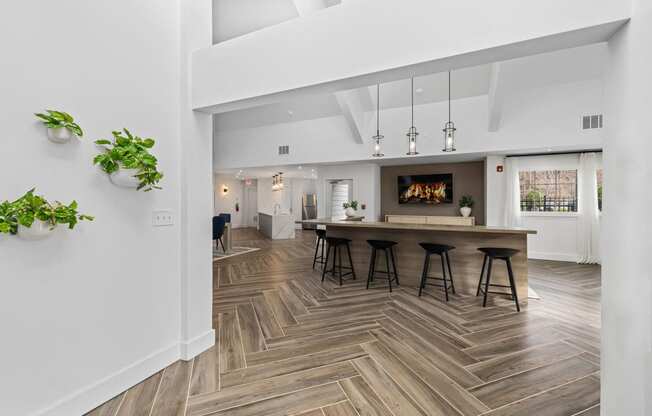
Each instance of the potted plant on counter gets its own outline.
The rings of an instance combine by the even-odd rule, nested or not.
[[[70,140],[74,134],[78,137],[83,137],[83,132],[80,126],[76,123],[71,115],[65,112],[53,110],[46,110],[47,114],[41,113],[34,113],[47,128],[47,136],[50,141],[58,143],[64,143]]]
[[[351,202],[347,202],[343,203],[343,207],[345,210],[345,215],[350,218],[356,216],[357,212],[358,205],[358,201],[349,201]]]
[[[35,189],[31,189],[22,196],[13,202],[5,201],[0,204],[0,233],[16,234],[20,237],[32,240],[47,237],[60,224],[67,224],[69,229],[73,229],[78,221],[85,220],[93,221],[94,217],[77,212],[78,204],[74,201],[67,205],[57,201],[49,202],[45,197],[35,194]]]
[[[469,217],[472,211],[472,207],[474,206],[474,201],[472,196],[470,195],[463,195],[459,201],[460,211],[461,215],[464,217]]]
[[[126,128],[121,131],[113,131],[114,142],[104,139],[94,141],[98,145],[103,146],[104,152],[94,157],[94,164],[98,164],[109,175],[111,182],[118,186],[128,187],[146,191],[161,188],[157,185],[163,177],[163,173],[158,170],[156,157],[151,154],[150,150],[156,142],[150,138],[142,138],[133,135]]]

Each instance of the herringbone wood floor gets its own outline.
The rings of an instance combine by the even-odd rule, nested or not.
[[[530,283],[543,300],[533,301],[519,315],[509,301],[496,299],[484,310],[475,296],[455,295],[448,304],[430,287],[430,295],[417,299],[414,289],[403,288],[390,295],[384,287],[365,290],[363,278],[340,287],[329,281],[323,284],[311,267],[314,243],[312,232],[301,232],[295,241],[272,241],[263,239],[255,230],[235,230],[239,246],[261,247],[259,251],[214,263],[214,323],[217,334],[216,346],[189,362],[177,362],[91,412],[92,416],[135,415],[302,415],[306,416],[371,415],[544,415],[599,415],[599,380],[600,272],[599,267],[540,261],[530,261]]]

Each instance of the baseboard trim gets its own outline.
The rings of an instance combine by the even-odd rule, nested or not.
[[[210,329],[210,330],[190,340],[179,344],[180,348],[180,353],[179,357],[183,360],[189,360],[200,354],[202,352],[212,347],[215,343],[215,333],[214,329]]]
[[[547,260],[569,262],[577,262],[578,258],[577,254],[559,253],[541,252],[537,252],[529,251],[528,254],[528,258],[531,259]]]
[[[59,416],[82,415],[126,390],[180,359],[189,360],[214,344],[215,340],[214,330],[212,329],[186,342],[176,342],[153,353],[101,379],[87,387],[81,389],[57,401],[51,405],[32,414],[31,416]]]

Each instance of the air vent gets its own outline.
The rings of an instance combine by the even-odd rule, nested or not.
[[[603,126],[603,115],[601,114],[599,115],[587,115],[582,117],[582,129],[586,130],[587,129],[591,129],[602,128]]]
[[[278,154],[281,155],[288,155],[289,153],[289,145],[283,145],[278,147]]]

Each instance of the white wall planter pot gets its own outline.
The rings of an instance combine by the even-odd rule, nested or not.
[[[469,207],[461,207],[460,210],[461,215],[464,217],[469,217],[472,211],[473,210]]]
[[[109,175],[110,181],[115,185],[120,187],[131,188],[136,188],[139,186],[140,180],[134,176],[138,173],[138,169],[130,169],[120,168],[116,171]]]
[[[53,227],[49,222],[39,220],[35,220],[30,228],[19,224],[17,230],[17,235],[21,238],[25,240],[40,240],[49,237],[54,231],[56,226]]]
[[[73,132],[69,129],[65,127],[58,128],[47,128],[47,136],[49,140],[55,143],[66,143],[74,136]]]
[[[345,209],[345,215],[348,217],[355,217],[356,215],[356,210],[354,210],[354,209],[350,207]]]

